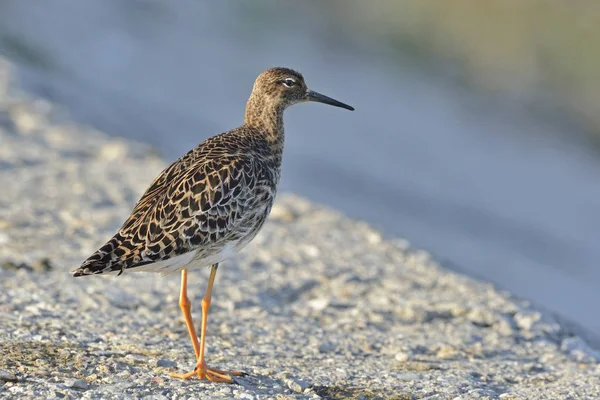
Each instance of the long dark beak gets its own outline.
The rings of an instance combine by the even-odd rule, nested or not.
[[[318,102],[338,107],[353,111],[355,110],[352,106],[348,105],[329,97],[311,90],[308,90],[305,96],[306,101],[311,101]]]

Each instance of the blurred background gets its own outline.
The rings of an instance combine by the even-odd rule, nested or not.
[[[256,76],[268,66],[289,66],[302,72],[311,88],[357,107],[354,113],[315,104],[296,106],[286,114],[286,148],[281,190],[292,191],[371,223],[390,236],[399,236],[433,253],[445,266],[494,283],[555,312],[600,336],[600,245],[600,3],[595,1],[529,0],[416,0],[367,2],[362,0],[259,1],[137,0],[53,0],[0,0],[0,53],[18,65],[18,76],[24,88],[63,106],[73,119],[113,135],[153,144],[169,162],[208,137],[241,124],[246,100]]]

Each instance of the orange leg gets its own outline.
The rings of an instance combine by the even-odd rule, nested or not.
[[[184,316],[185,321],[194,349],[197,358],[199,357],[200,349],[198,338],[195,329],[191,313],[191,303],[187,295],[187,271],[185,268],[181,273],[181,286],[179,302],[180,307]]]
[[[187,274],[186,270],[182,270],[182,283],[180,299],[180,303],[193,344],[196,355],[197,363],[194,371],[184,374],[171,374],[172,378],[187,379],[195,375],[200,379],[207,379],[214,382],[230,383],[234,382],[231,376],[241,376],[242,372],[232,372],[209,368],[206,364],[204,357],[206,331],[208,312],[210,307],[212,290],[218,267],[218,264],[212,264],[211,271],[206,292],[201,304],[202,308],[201,337],[199,346],[193,323],[191,317],[189,301],[186,294]]]

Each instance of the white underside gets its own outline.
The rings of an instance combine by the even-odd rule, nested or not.
[[[207,267],[213,264],[221,262],[233,256],[243,249],[257,234],[259,230],[251,230],[244,235],[241,240],[233,241],[229,242],[217,252],[208,255],[204,254],[205,252],[199,250],[191,251],[187,253],[164,260],[127,269],[126,272],[150,272],[159,273],[162,275],[166,275],[186,269],[193,269]],[[270,204],[263,207],[268,207],[270,212]],[[264,209],[259,212],[264,212]]]
[[[159,273],[162,275],[166,275],[186,269],[191,269],[207,267],[213,264],[221,262],[237,254],[246,244],[227,243],[222,250],[215,254],[204,257],[199,256],[200,251],[191,251],[187,253],[164,260],[128,269],[126,272],[150,272]]]

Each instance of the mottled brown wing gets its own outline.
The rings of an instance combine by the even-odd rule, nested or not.
[[[113,271],[120,271],[168,259],[202,247],[211,246],[215,247],[238,232],[235,228],[240,221],[246,209],[256,196],[256,188],[262,166],[250,157],[221,154],[213,152],[212,156],[208,159],[205,154],[201,162],[194,166],[192,162],[194,155],[191,151],[162,172],[150,186],[134,208],[131,215],[114,237],[89,258],[74,272],[75,276],[94,274]]]
[[[182,176],[185,170],[191,168],[197,159],[200,149],[196,148],[191,150],[170,165],[157,176],[135,205],[130,215],[121,228],[120,231],[139,223],[143,220],[142,216],[146,214],[149,209],[154,206],[161,197],[161,193],[167,189],[169,182],[173,182],[178,176]],[[202,148],[205,144],[205,143],[202,144]]]

